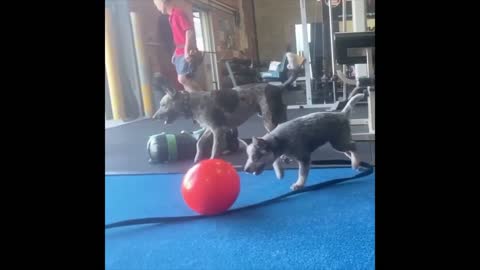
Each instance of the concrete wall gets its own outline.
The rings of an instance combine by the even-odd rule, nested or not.
[[[240,55],[241,50],[246,58],[255,58],[256,54],[256,42],[253,12],[253,1],[249,0],[221,0],[218,2],[222,2],[231,6],[239,11],[240,20],[239,24],[235,23],[235,17],[228,13],[213,9],[210,11],[212,16],[214,33],[218,60],[226,58],[237,57]],[[228,24],[232,27],[233,33],[232,47],[226,47],[229,42],[225,42],[223,34],[225,34],[225,24]]]
[[[299,0],[255,0],[255,16],[257,28],[259,55],[261,61],[281,60],[289,45],[295,51],[295,24],[301,24],[300,5]],[[322,22],[322,9],[324,5],[316,0],[306,0],[307,23],[316,22]]]

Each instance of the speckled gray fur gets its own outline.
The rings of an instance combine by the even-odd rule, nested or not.
[[[299,165],[299,172],[297,181],[290,187],[295,190],[303,187],[307,179],[309,170],[311,153],[324,144],[329,143],[337,151],[345,153],[352,161],[352,168],[358,169],[360,161],[357,156],[355,144],[351,137],[350,120],[350,113],[354,105],[365,97],[365,94],[357,94],[350,99],[342,112],[321,112],[305,115],[280,124],[272,131],[260,138],[256,137],[252,138],[252,142],[247,148],[248,159],[245,165],[244,170],[249,173],[258,174],[262,173],[266,165],[272,163],[277,177],[279,179],[283,178],[283,170],[278,160],[282,155],[284,155],[297,161]]]
[[[190,117],[206,130],[197,142],[197,151],[194,163],[197,162],[204,156],[205,146],[213,133],[213,142],[211,154],[210,158],[217,158],[225,146],[225,130],[235,128],[246,122],[252,115],[261,114],[266,130],[271,132],[278,124],[287,120],[286,111],[286,106],[283,102],[282,97],[283,86],[276,86],[264,83],[257,83],[255,84],[243,85],[233,89],[225,89],[217,91],[203,91],[189,93],[185,92],[179,92],[168,89],[167,94],[162,99],[160,103],[160,107],[153,117],[154,118],[166,119],[165,123],[170,123],[181,116]]]

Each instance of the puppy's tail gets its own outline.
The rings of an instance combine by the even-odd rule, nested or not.
[[[160,113],[160,107],[153,115],[151,118],[154,119],[156,119]]]
[[[346,104],[344,108],[341,112],[346,114],[347,117],[350,117],[351,112],[354,106],[361,100],[368,96],[368,92],[369,91],[365,90],[364,93],[360,93],[355,95],[349,99],[348,103]]]

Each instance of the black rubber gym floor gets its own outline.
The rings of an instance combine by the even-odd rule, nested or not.
[[[166,164],[149,164],[146,147],[149,136],[163,132],[172,133],[179,133],[183,130],[190,131],[196,130],[200,128],[198,125],[194,125],[192,120],[180,119],[169,125],[164,125],[162,121],[156,121],[147,119],[105,129],[105,172],[109,174],[164,173],[177,173],[184,172],[192,166],[193,161],[182,161]],[[254,116],[239,128],[239,138],[250,138],[253,136],[263,136],[266,132],[260,117]],[[320,160],[329,159],[347,159],[344,155],[333,150],[329,145],[325,145],[314,152],[312,159]],[[362,160],[370,163],[374,163],[375,142],[357,142],[357,147]],[[243,165],[246,159],[246,155],[243,151],[222,157],[235,165]],[[297,110],[288,110],[288,119],[292,119],[296,117],[320,110],[318,109],[299,109]],[[366,106],[359,105],[355,109],[352,115],[352,119],[367,118]],[[367,126],[352,126],[352,133],[363,133],[368,131]],[[284,166],[287,167],[297,167],[296,163]]]

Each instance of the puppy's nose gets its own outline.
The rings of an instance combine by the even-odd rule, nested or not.
[[[249,167],[244,167],[244,171],[248,173],[252,173],[252,169]]]

